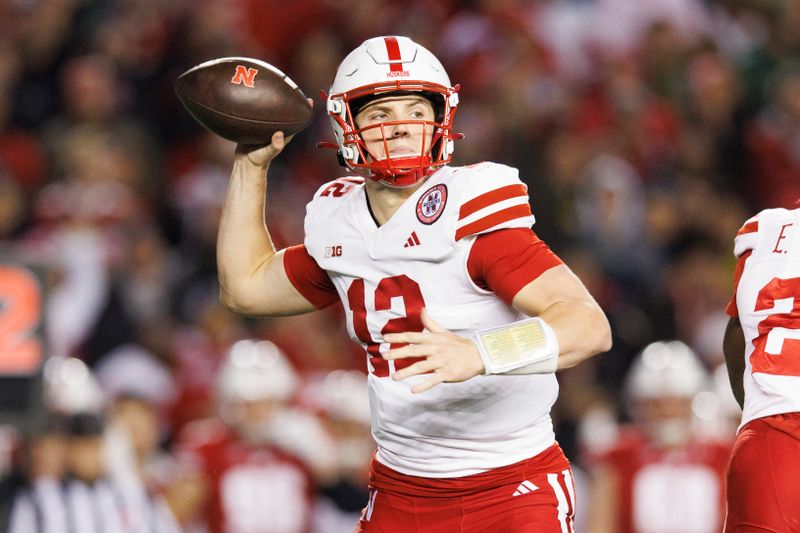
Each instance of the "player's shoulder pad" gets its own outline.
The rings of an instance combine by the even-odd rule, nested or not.
[[[774,233],[782,235],[783,231],[782,227],[800,223],[800,209],[771,208],[763,210],[746,221],[739,230],[735,238],[734,253],[738,258],[749,251],[756,253],[757,246],[764,238]]]
[[[317,190],[313,197],[314,200],[322,198],[335,199],[345,196],[364,183],[365,178],[357,176],[344,176],[325,183]]]
[[[535,221],[529,202],[527,186],[520,180],[518,169],[493,162],[484,162],[479,164],[456,168],[450,181],[459,210],[455,237],[456,241],[470,235],[476,235],[506,228],[530,228]]]
[[[748,251],[754,250],[758,240],[759,221],[764,212],[764,211],[748,219],[737,232],[734,242],[734,254],[736,257],[740,257]]]
[[[305,239],[305,244],[309,253],[319,262],[321,250],[331,243],[325,244],[337,226],[331,224],[331,221],[339,219],[350,204],[349,200],[353,197],[353,193],[364,185],[364,178],[353,176],[345,176],[325,183],[318,189],[306,206],[306,212],[304,221]]]

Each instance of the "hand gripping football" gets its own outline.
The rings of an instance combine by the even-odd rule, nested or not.
[[[209,130],[229,140],[242,144],[267,144],[276,131],[282,131],[288,136],[303,130],[312,122],[313,110],[303,93],[293,81],[276,67],[262,61],[239,57],[230,57],[208,61],[194,67],[183,74],[176,80],[175,91],[182,104],[197,121]]]

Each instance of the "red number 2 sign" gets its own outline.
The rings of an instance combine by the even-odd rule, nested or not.
[[[0,265],[0,374],[25,374],[34,372],[39,368],[43,354],[43,349],[36,332],[41,320],[42,304],[42,294],[39,283],[33,274],[24,268]]]
[[[424,330],[420,317],[424,302],[419,286],[416,282],[405,275],[382,278],[375,289],[374,300],[374,312],[385,311],[391,309],[391,300],[395,297],[401,297],[405,305],[405,316],[389,319],[380,331],[381,334],[403,332],[420,332]],[[347,292],[349,306],[353,314],[353,324],[356,335],[366,345],[371,364],[374,369],[373,373],[378,377],[389,377],[389,364],[380,356],[380,344],[373,339],[367,324],[367,313],[365,299],[365,285],[363,279],[357,279],[352,282]],[[395,361],[395,368],[399,370],[421,360],[421,358],[409,358]],[[391,344],[390,348],[402,347],[402,344]]]
[[[775,313],[768,316],[758,324],[758,335],[753,341],[755,349],[750,359],[752,371],[780,375],[800,376],[800,278],[792,278],[786,279],[774,278],[759,291],[754,311],[774,310],[776,300],[791,299],[792,307],[788,313]]]

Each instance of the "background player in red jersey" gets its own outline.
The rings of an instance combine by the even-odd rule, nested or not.
[[[370,499],[357,531],[571,531],[575,500],[570,465],[556,443],[549,412],[559,390],[554,373],[610,348],[610,329],[604,313],[572,271],[529,229],[534,220],[528,201],[528,193],[516,169],[488,162],[462,167],[449,167],[457,136],[451,129],[460,97],[441,64],[428,50],[405,37],[388,36],[369,39],[347,56],[338,69],[325,104],[334,130],[340,162],[364,177],[343,177],[322,186],[307,207],[304,245],[276,251],[264,224],[267,169],[289,140],[278,131],[266,147],[238,146],[220,225],[217,248],[222,301],[233,310],[250,315],[275,316],[308,312],[342,300],[351,336],[366,348],[373,433],[378,446],[370,478]]]
[[[727,533],[800,531],[800,481],[796,475],[800,466],[800,319],[798,303],[800,296],[800,209],[768,209],[748,220],[739,231],[735,239],[734,253],[739,259],[735,279],[735,293],[727,308],[730,317],[723,344],[731,385],[743,411],[728,471],[728,515],[725,528]]]
[[[354,523],[358,520],[365,503],[368,499],[367,485],[371,458],[376,446],[370,434],[370,416],[367,377],[364,372],[356,370],[335,370],[328,373],[318,374],[308,377],[298,395],[298,401],[313,412],[318,414],[327,432],[333,441],[336,469],[329,478],[318,484],[318,496],[315,506],[313,525],[314,533],[339,533],[351,531]]]
[[[724,480],[730,445],[702,438],[697,433],[692,409],[694,399],[710,385],[708,373],[692,350],[680,341],[659,341],[648,346],[636,357],[627,379],[625,394],[634,423],[622,427],[616,442],[594,459],[591,507],[587,522],[587,531],[594,533],[711,533],[720,531],[724,518]]]
[[[184,429],[177,446],[183,474],[173,488],[171,499],[184,525],[195,523],[205,524],[211,533],[258,533],[266,531],[284,533],[307,533],[311,527],[315,467],[318,473],[324,471],[328,443],[320,426],[311,418],[289,410],[287,403],[296,389],[297,377],[285,357],[271,342],[243,340],[233,345],[219,375],[217,387],[219,417],[193,422]]]

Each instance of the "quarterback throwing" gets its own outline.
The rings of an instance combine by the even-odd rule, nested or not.
[[[531,229],[534,220],[526,187],[515,168],[489,162],[459,167],[449,166],[458,136],[451,129],[460,98],[439,61],[426,49],[404,36],[370,38],[349,54],[339,66],[325,103],[333,128],[340,162],[354,173],[323,184],[307,206],[304,244],[275,251],[264,223],[267,169],[289,140],[279,131],[265,147],[238,146],[219,230],[218,261],[222,300],[229,308],[248,315],[276,316],[308,312],[342,301],[351,337],[365,348],[373,432],[377,445],[370,478],[370,500],[355,530],[364,532],[571,531],[576,501],[569,463],[555,440],[549,412],[559,392],[555,373],[611,348],[607,318],[580,281]]]

